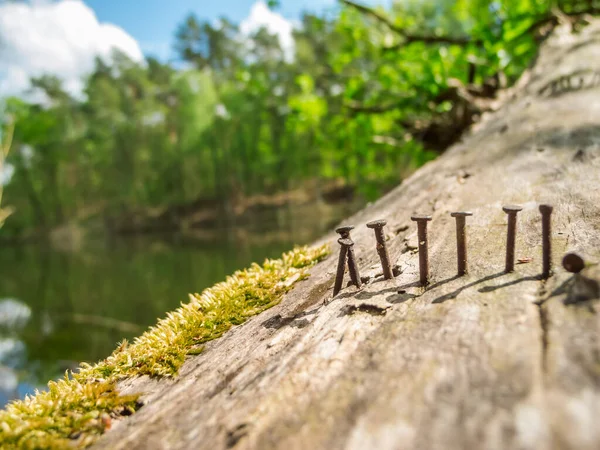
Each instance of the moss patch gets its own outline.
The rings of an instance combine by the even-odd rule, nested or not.
[[[133,413],[137,407],[136,397],[118,396],[115,384],[121,379],[140,375],[161,376],[174,376],[188,355],[201,352],[203,343],[219,337],[234,325],[240,324],[249,318],[279,303],[285,293],[291,289],[294,283],[308,276],[308,268],[328,255],[328,246],[315,248],[297,248],[276,260],[266,260],[262,267],[255,263],[248,269],[236,272],[230,277],[199,294],[190,295],[190,302],[169,314],[131,344],[123,342],[110,357],[94,365],[82,364],[79,371],[57,382],[49,382],[49,390],[10,404],[0,415],[0,448],[48,448],[85,447],[91,444],[108,428],[115,417]]]

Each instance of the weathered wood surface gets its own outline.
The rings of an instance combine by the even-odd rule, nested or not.
[[[600,27],[594,24],[578,36],[559,34],[546,43],[535,67],[503,107],[438,160],[424,167],[391,193],[347,221],[358,226],[353,235],[363,276],[379,271],[373,232],[364,226],[367,221],[387,217],[390,253],[404,272],[391,282],[378,279],[358,291],[352,286],[329,304],[337,254],[315,267],[309,280],[299,284],[280,304],[207,345],[206,352],[189,360],[175,380],[134,379],[123,383],[124,392],[146,392],[144,408],[118,424],[97,443],[97,447],[116,449],[309,449],[600,449],[600,319],[597,299],[600,270],[592,267],[580,278],[567,273],[558,265],[565,251],[577,250],[600,262],[600,38]],[[430,230],[432,284],[426,291],[417,286],[416,226],[409,219],[414,212],[433,214]],[[517,265],[514,274],[503,274],[506,224],[501,204],[523,204],[518,221],[517,258],[532,257],[532,263]],[[537,206],[541,201],[555,204],[552,239],[556,274],[548,282],[541,281],[541,221]],[[455,229],[450,210],[471,209],[475,215],[467,220],[470,275],[456,279]],[[323,239],[335,243],[334,233]]]

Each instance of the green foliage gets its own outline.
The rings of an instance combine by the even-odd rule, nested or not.
[[[3,177],[5,172],[5,166],[4,162],[8,155],[11,146],[14,127],[12,118],[10,116],[0,122],[0,228],[1,228],[5,220],[12,212],[12,208],[2,207],[3,183],[4,185]]]
[[[239,325],[251,317],[277,304],[296,282],[307,277],[309,268],[328,255],[328,246],[313,248],[297,248],[276,260],[266,260],[262,267],[254,263],[248,270],[238,271],[228,278],[199,294],[190,295],[190,302],[173,312],[129,345],[124,341],[110,357],[94,365],[82,364],[79,371],[65,376],[64,380],[49,383],[49,390],[10,404],[4,411],[0,411],[0,446],[4,449],[57,449],[89,446],[110,426],[113,418],[133,413],[138,407],[135,396],[120,396],[116,390],[117,380],[140,375],[161,376],[174,376],[188,355],[201,353],[203,343],[221,336],[234,325]]]
[[[80,448],[87,447],[110,427],[112,418],[125,410],[127,415],[136,410],[136,396],[120,396],[116,391],[114,383],[103,380],[93,381],[86,381],[77,376],[66,376],[63,380],[48,382],[49,390],[10,404],[5,411],[0,411],[0,426],[2,430],[0,441],[4,449],[58,449],[72,448],[75,441]]]
[[[372,9],[350,0],[338,0],[342,7],[321,16],[306,14],[294,32],[295,52],[292,59],[277,38],[264,29],[242,41],[237,25],[221,18],[217,24],[204,22],[192,15],[186,18],[176,32],[175,48],[187,68],[181,71],[151,58],[139,65],[118,52],[110,64],[100,60],[85,82],[85,96],[73,99],[52,76],[34,80],[33,85],[47,100],[43,107],[12,99],[7,108],[16,119],[15,144],[8,161],[16,170],[4,194],[18,212],[7,225],[14,233],[34,227],[50,228],[71,220],[84,220],[94,212],[102,214],[107,223],[123,214],[151,210],[159,213],[172,205],[191,204],[202,199],[217,199],[223,206],[245,197],[300,187],[308,181],[342,181],[357,188],[364,197],[373,198],[400,182],[403,177],[450,146],[482,111],[473,98],[493,97],[497,90],[514,82],[528,66],[538,50],[539,39],[565,16],[575,17],[600,10],[595,1],[563,0],[557,3],[537,0],[412,0],[395,2],[390,9]]]

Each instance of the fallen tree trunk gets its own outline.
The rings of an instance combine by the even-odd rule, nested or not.
[[[282,303],[209,343],[203,353],[189,359],[175,379],[151,379],[144,377],[121,383],[123,393],[143,392],[144,407],[133,416],[116,424],[95,446],[114,449],[237,448],[457,449],[461,448],[586,449],[600,448],[600,428],[596,426],[600,405],[600,319],[598,313],[598,265],[576,277],[557,266],[564,252],[577,250],[600,262],[600,26],[593,23],[576,36],[560,31],[545,43],[535,64],[500,110],[485,118],[463,141],[423,168],[388,195],[346,221],[357,226],[352,235],[362,275],[374,275],[380,271],[373,232],[363,225],[373,219],[386,218],[390,255],[403,272],[390,282],[376,277],[359,291],[350,286],[329,302],[337,258],[335,254],[313,268],[311,277],[286,295]],[[426,289],[419,287],[416,230],[409,217],[416,212],[434,215],[430,230],[431,285]],[[517,265],[515,273],[503,274],[507,219],[500,206],[519,203],[525,207],[518,219],[517,258],[531,262]],[[547,281],[541,280],[541,220],[538,203],[554,204],[552,245],[556,273]],[[456,278],[455,224],[450,211],[470,209],[475,215],[467,219],[470,274]],[[337,249],[333,232],[324,238]]]

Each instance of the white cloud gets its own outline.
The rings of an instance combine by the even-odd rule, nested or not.
[[[81,77],[93,69],[95,55],[109,60],[113,48],[117,48],[136,61],[143,61],[143,55],[136,40],[119,27],[105,23],[99,23],[93,10],[87,6],[80,0],[62,0],[57,2],[37,1],[30,3],[9,3],[0,5],[0,96],[21,95],[29,88],[30,77],[46,74],[56,75],[63,79],[65,88],[74,95],[81,94],[82,84]]]
[[[266,28],[271,34],[277,35],[281,46],[284,52],[284,57],[286,61],[293,61],[295,52],[295,43],[292,32],[294,27],[293,23],[284,18],[283,16],[270,10],[265,2],[261,0],[255,3],[252,7],[249,16],[240,23],[240,30],[241,34],[247,37],[258,31],[262,28]]]

